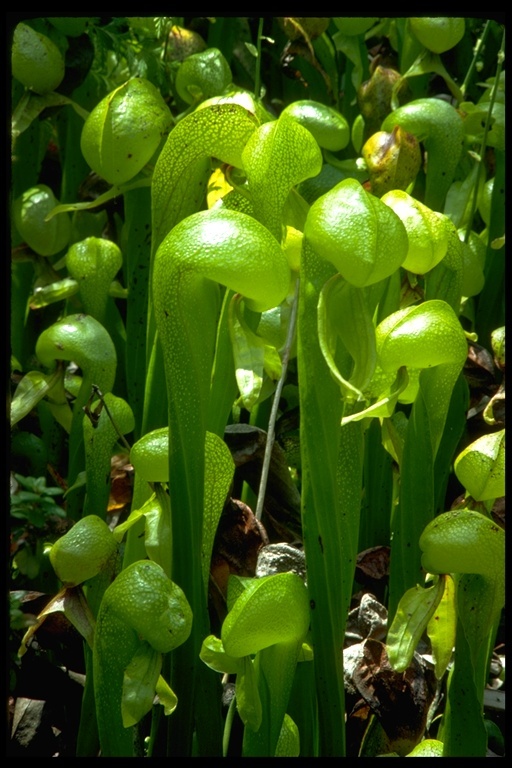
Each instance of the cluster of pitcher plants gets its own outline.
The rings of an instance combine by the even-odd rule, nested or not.
[[[55,595],[20,643],[21,665],[38,627],[52,611],[62,611],[84,637],[85,684],[77,743],[77,756],[220,756],[234,753],[232,732],[242,730],[238,753],[244,756],[346,756],[347,750],[343,648],[358,553],[376,546],[390,547],[385,652],[393,671],[407,675],[420,641],[427,643],[438,687],[437,708],[421,733],[390,742],[375,712],[359,755],[486,756],[489,728],[484,712],[484,692],[504,606],[504,531],[491,512],[504,493],[503,389],[485,400],[480,436],[467,436],[470,388],[464,374],[470,343],[490,351],[499,383],[504,364],[504,27],[496,20],[461,18],[292,18],[50,17],[25,20],[12,29],[12,446],[14,475],[25,489],[30,476],[46,478],[10,518],[34,532],[57,509],[67,530],[15,549],[11,567],[13,588],[42,585]],[[221,629],[210,624],[210,563],[219,520],[233,486],[235,464],[224,437],[227,424],[249,423],[267,431],[266,461],[270,460],[276,421],[294,410],[300,414],[299,447],[289,474],[300,493],[299,547],[305,552],[307,579],[292,571],[257,577],[230,577]],[[110,483],[113,457],[128,453],[134,477],[129,511],[113,522]],[[229,709],[222,706],[222,680],[236,682]],[[258,496],[244,496],[259,511],[265,504],[265,471]],[[457,486],[458,504],[447,493]]]

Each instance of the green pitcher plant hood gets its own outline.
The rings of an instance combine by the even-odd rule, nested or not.
[[[39,184],[25,191],[13,204],[13,216],[15,225],[20,235],[35,252],[43,256],[52,256],[65,248],[71,237],[71,220],[67,213],[47,221],[47,216],[59,203],[53,192],[47,185]]]
[[[295,574],[290,573],[266,577],[253,581],[237,600],[223,623],[221,636],[223,645],[227,654],[234,657],[239,657],[256,653],[264,648],[281,642],[286,643],[296,639],[304,640],[309,624],[309,613],[307,591],[302,580]]]
[[[416,136],[419,141],[424,143],[428,153],[428,163],[424,203],[435,211],[442,211],[447,193],[454,178],[455,171],[462,153],[464,137],[464,128],[462,118],[452,105],[443,100],[431,98],[421,98],[413,101],[393,111],[384,121],[381,127],[383,131],[390,131],[397,125]]]
[[[80,294],[86,312],[94,317],[100,322],[104,322],[105,315],[111,284],[121,268],[123,263],[122,254],[118,246],[113,242],[104,238],[90,237],[71,245],[66,255],[66,264],[69,272],[78,282]],[[62,216],[58,216],[55,220],[59,221]]]
[[[12,73],[14,77],[26,87],[38,94],[46,94],[58,88],[64,78],[65,70],[65,62],[61,51],[49,37],[33,29],[27,24],[19,23],[14,30],[13,42],[11,55]]]
[[[454,226],[449,219],[441,213],[433,211],[412,197],[405,191],[396,190],[385,193],[380,199],[392,208],[402,221],[407,231],[409,248],[402,267],[417,274],[425,274],[438,264],[445,256],[448,246],[448,229]]]
[[[123,184],[133,178],[149,161],[171,125],[172,117],[169,109],[157,88],[145,78],[132,78],[106,96],[91,112],[84,125],[81,137],[81,146],[84,157],[92,169],[108,182],[115,185]]]
[[[492,500],[505,495],[505,429],[483,435],[466,447],[457,457],[454,464],[454,470],[458,479],[475,501],[485,501]]]
[[[75,523],[72,528],[53,545],[50,551],[50,561],[58,577],[65,585],[77,585],[92,578],[109,565],[116,554],[118,545],[107,524],[98,515],[88,515]]]
[[[313,100],[298,100],[284,108],[283,113],[289,114],[303,126],[308,129],[321,147],[334,152],[344,149],[348,145],[350,138],[349,126],[343,115],[335,110]]]
[[[93,658],[94,691],[103,756],[133,756],[133,734],[127,728],[140,720],[152,707],[156,690],[169,701],[171,711],[177,705],[174,695],[160,675],[163,653],[167,653],[186,641],[191,631],[192,615],[189,605],[181,589],[169,579],[159,565],[151,561],[139,561],[124,569],[106,591],[99,610],[95,634]]]
[[[365,190],[361,184],[353,179],[345,179],[312,204],[306,221],[304,235],[319,256],[331,262],[348,282],[358,287],[370,285],[379,281],[392,274],[403,262],[407,256],[408,242],[406,230],[399,217],[386,205]]]
[[[114,383],[117,359],[114,345],[109,335],[103,326],[90,315],[76,314],[65,317],[52,325],[39,336],[36,346],[36,355],[44,366],[51,367],[58,360],[74,361],[82,370],[85,381],[96,384],[104,392],[110,392]]]

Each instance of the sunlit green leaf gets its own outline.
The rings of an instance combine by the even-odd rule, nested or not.
[[[159,700],[159,702],[164,708],[165,715],[170,715],[177,708],[178,701],[176,696],[164,678],[160,675],[157,681],[155,690]]]
[[[65,278],[50,284],[36,288],[34,293],[29,299],[29,304],[31,309],[39,309],[49,305],[69,298],[78,292],[78,282],[72,278]]]
[[[292,719],[288,714],[285,714],[278,741],[275,754],[276,757],[298,757],[300,754],[300,737],[298,728]]]
[[[242,671],[243,664],[241,659],[229,656],[225,651],[221,640],[213,635],[209,635],[203,641],[200,653],[201,660],[209,667],[217,672],[232,674],[236,674]]]
[[[121,707],[123,724],[125,728],[135,725],[152,707],[155,695],[156,684],[160,675],[162,660],[161,654],[157,652],[146,643],[142,643],[138,649],[124,673]]]
[[[438,579],[435,585],[427,589],[417,586],[407,591],[401,599],[392,624],[388,631],[386,645],[388,655],[390,663],[395,670],[401,672],[405,670],[411,662],[415,649],[433,614],[442,597],[444,589],[444,579]]]
[[[430,639],[432,647],[432,655],[434,660],[436,677],[440,680],[444,674],[452,657],[455,641],[457,618],[455,599],[455,586],[451,575],[444,575],[445,587],[441,598],[427,625],[427,633]]]
[[[264,371],[272,380],[277,380],[281,374],[281,360],[276,348],[266,342],[262,337],[251,331],[243,316],[240,299],[234,296],[230,306],[230,322],[229,326],[233,349],[237,382],[244,407],[250,411],[258,401],[262,391]]]
[[[58,379],[62,374],[57,372],[50,376],[45,375],[39,371],[31,371],[22,378],[16,389],[15,394],[11,403],[11,426],[13,426],[30,412],[37,404],[41,400],[47,395]]]

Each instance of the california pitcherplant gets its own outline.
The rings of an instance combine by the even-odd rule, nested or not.
[[[482,696],[504,602],[503,533],[491,517],[494,501],[503,495],[504,430],[494,389],[485,409],[485,435],[468,441],[467,343],[495,346],[496,366],[504,372],[504,341],[491,333],[504,326],[504,30],[496,21],[456,18],[112,18],[84,18],[75,26],[67,19],[41,18],[17,25],[13,43],[13,180],[12,365],[18,384],[10,404],[13,430],[37,430],[48,444],[49,465],[64,483],[67,515],[75,525],[50,548],[50,560],[64,588],[46,611],[63,610],[84,636],[86,679],[77,747],[78,756],[226,756],[236,749],[238,727],[242,756],[352,756],[347,720],[343,651],[359,552],[376,545],[390,548],[387,649],[391,665],[404,672],[426,629],[439,680],[447,676],[447,698],[438,732],[423,732],[425,754],[484,756],[487,749]],[[224,504],[237,487],[234,456],[223,440],[227,424],[248,422],[268,434],[255,513],[260,526],[278,417],[288,419],[299,413],[300,460],[289,460],[300,498],[301,524],[283,528],[303,540],[308,584],[294,572],[229,579],[220,634],[212,630],[210,565]],[[134,475],[131,509],[117,524],[111,518],[111,458],[129,452]],[[221,675],[235,679],[235,693],[226,715],[221,709]],[[60,178],[50,179],[44,153],[56,146]],[[466,491],[462,508],[452,509],[453,485]],[[49,60],[52,77],[35,76],[42,56]],[[78,65],[71,55],[83,47],[90,58]],[[486,620],[471,618],[477,601]],[[472,723],[472,736],[463,734],[466,715]],[[385,62],[374,55],[381,47],[390,53]],[[35,629],[21,643],[25,653]],[[424,589],[425,571],[435,583]]]

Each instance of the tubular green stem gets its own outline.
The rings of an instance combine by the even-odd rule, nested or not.
[[[171,582],[158,565],[151,561],[140,561],[123,570],[105,593],[98,616],[94,645],[94,683],[102,756],[107,757],[133,756],[133,734],[131,728],[124,727],[123,703],[123,679],[127,668],[136,653],[167,653],[186,640],[190,631],[192,616],[181,589]]]
[[[133,431],[134,425],[133,414],[129,405],[123,400],[108,393],[103,397],[111,415],[103,408],[95,427],[89,418],[84,419],[83,423],[86,459],[87,491],[84,514],[92,513],[104,517],[107,511],[110,488],[111,456],[113,448],[119,438],[118,429],[123,435]],[[100,401],[95,401],[92,410],[98,405]],[[114,418],[116,427],[112,422]]]
[[[498,62],[493,87],[492,87],[482,140],[479,153],[480,158],[484,158],[487,146],[487,138],[491,124],[493,108],[496,100],[504,56],[505,34],[503,30],[501,45],[498,57]],[[477,179],[475,183],[471,204],[471,208],[464,242],[468,241],[478,200],[479,179],[482,173],[483,163],[479,163],[477,171]],[[484,36],[488,28],[489,23],[488,21],[484,30]]]
[[[487,20],[482,33],[478,40],[473,52],[473,58],[470,66],[467,72],[461,87],[461,91],[464,97],[468,89],[468,85],[471,81],[474,72],[479,58],[484,48],[485,42],[491,27],[489,19]]]
[[[377,328],[377,351],[383,370],[396,370],[402,365],[421,370],[418,391],[415,397],[408,424],[400,470],[400,505],[393,516],[392,547],[390,582],[390,616],[394,615],[399,599],[406,590],[413,587],[422,578],[418,543],[421,532],[434,516],[436,505],[435,460],[444,429],[452,392],[467,355],[467,343],[456,314],[446,302],[432,299],[420,305],[396,312],[386,318]]]
[[[73,406],[73,418],[69,446],[68,485],[72,485],[83,466],[83,435],[82,424],[84,415],[82,410],[89,400],[93,385],[98,386],[103,393],[111,392],[115,378],[117,360],[114,345],[108,333],[100,323],[89,315],[73,315],[64,318],[51,326],[40,335],[36,345],[36,354],[43,365],[50,367],[58,360],[74,361],[82,371],[82,384]],[[79,514],[76,509],[73,514]]]
[[[319,294],[324,284],[334,273],[334,268],[326,262],[316,259],[308,247],[303,250],[298,319],[298,354],[300,394],[301,398],[302,522],[308,574],[308,588],[311,610],[311,625],[315,658],[315,670],[319,723],[319,756],[345,756],[344,697],[343,668],[342,664],[343,626],[341,611],[344,600],[339,572],[340,558],[338,528],[340,502],[337,483],[338,449],[341,415],[341,403],[338,386],[331,376],[324,359],[318,342],[316,314]]]
[[[89,237],[82,241],[75,243],[70,247],[66,256],[66,265],[71,276],[77,280],[82,301],[86,312],[94,317],[103,325],[105,325],[107,305],[110,287],[112,281],[122,266],[122,255],[118,246],[113,242],[103,238]]]
[[[346,179],[313,204],[306,220],[301,267],[302,271],[299,307],[299,387],[301,400],[302,520],[307,563],[319,717],[319,750],[321,756],[345,756],[343,663],[342,656],[346,614],[348,610],[357,551],[363,459],[362,424],[347,424],[340,428],[343,411],[339,388],[324,357],[318,333],[320,295],[327,282],[338,270],[350,284],[350,295],[358,309],[356,318],[343,318],[345,338],[353,327],[370,329],[363,315],[356,290],[379,282],[396,271],[407,255],[408,239],[400,218],[381,201],[371,196],[354,180]],[[354,346],[351,341],[343,344],[332,362],[335,366]]]
[[[482,717],[483,709],[483,696],[492,644],[505,599],[505,533],[490,518],[475,511],[464,509],[444,513],[435,518],[425,529],[420,539],[420,546],[423,552],[422,563],[425,570],[432,573],[457,573],[457,610],[458,620],[454,666],[449,679],[447,706],[443,720],[444,756],[485,756],[486,738]],[[472,727],[468,734],[468,721]]]
[[[105,522],[94,514],[81,519],[62,537],[55,543],[50,552],[50,562],[62,582],[75,585],[87,581],[87,601],[92,614],[95,618],[104,593],[114,576],[117,563],[117,545],[111,532]],[[92,650],[88,643],[84,643],[84,652],[86,671],[86,679],[82,702],[80,723],[77,738],[77,757],[96,757],[99,749],[99,738],[94,697],[93,664]]]
[[[147,372],[146,367],[146,342],[148,307],[150,251],[151,202],[150,191],[148,187],[124,193],[126,238],[125,257],[125,283],[128,288],[130,298],[126,306],[126,334],[129,342],[126,346],[126,365],[128,398],[135,417],[135,426],[134,439],[137,440],[142,434],[142,425],[145,382]]]
[[[257,654],[255,662],[255,671],[258,681],[258,686],[262,707],[262,724],[256,733],[246,726],[244,734],[243,756],[254,757],[274,757],[292,686],[298,655],[302,642],[292,641],[287,643],[278,643],[262,650]]]
[[[209,409],[207,429],[223,439],[224,432],[232,406],[238,394],[236,379],[232,344],[229,331],[229,321],[230,303],[234,293],[226,290],[224,297],[218,327],[214,367],[212,373],[210,400],[211,405]]]
[[[166,235],[183,219],[201,209],[203,205],[207,179],[211,170],[210,157],[214,156],[230,166],[242,167],[241,152],[248,138],[257,126],[257,120],[244,108],[236,104],[220,104],[198,109],[179,122],[170,133],[167,141],[159,156],[153,175],[151,193],[152,218],[151,225],[152,237],[149,281],[153,283],[153,265],[156,252]],[[156,330],[152,297],[150,293],[147,315],[146,365],[149,371],[145,387],[142,434],[164,425],[166,404],[160,394],[163,366],[161,347]]]
[[[261,45],[263,32],[263,28],[264,18],[259,18],[258,23],[257,39],[256,44],[257,49],[256,68],[255,78],[254,85],[254,94],[256,99],[260,99],[261,81]]]
[[[219,282],[244,295],[250,308],[263,311],[277,305],[287,296],[290,276],[287,260],[279,244],[261,224],[244,214],[223,210],[194,214],[177,225],[163,242],[155,257],[153,280],[153,294],[156,322],[163,349],[169,407],[169,482],[173,523],[173,578],[185,590],[194,614],[194,628],[190,639],[173,658],[173,683],[181,703],[182,721],[171,738],[173,753],[190,754],[193,724],[193,703],[195,694],[196,670],[202,639],[208,634],[208,620],[201,568],[202,519],[204,504],[204,450],[219,307]],[[198,730],[207,726],[203,723],[196,722]]]

